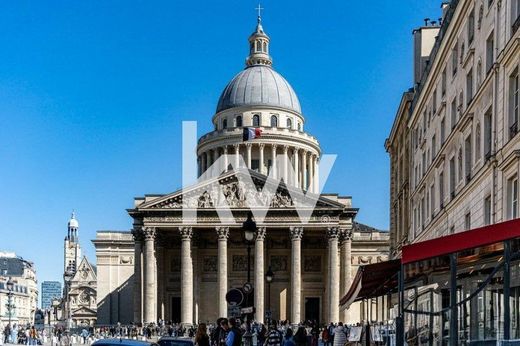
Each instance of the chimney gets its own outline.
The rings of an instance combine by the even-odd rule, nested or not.
[[[432,49],[434,45],[439,31],[439,27],[432,24],[433,25],[428,26],[429,18],[425,20],[425,26],[414,30],[413,32],[414,48],[414,85],[417,85],[421,80],[426,67],[427,67]]]

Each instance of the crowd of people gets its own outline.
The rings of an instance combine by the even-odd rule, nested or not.
[[[96,340],[108,338],[125,338],[139,340],[156,340],[162,336],[191,338],[197,346],[329,346],[340,346],[355,345],[363,341],[369,333],[380,334],[380,330],[373,330],[374,326],[355,325],[349,326],[340,323],[319,326],[316,321],[309,321],[292,326],[288,321],[279,321],[271,320],[265,324],[257,322],[248,323],[236,318],[220,318],[214,323],[201,323],[196,326],[186,327],[180,324],[161,320],[157,322],[143,325],[139,324],[102,326],[74,329],[70,330],[57,326],[51,329],[45,329],[39,330],[33,326],[26,326],[8,325],[0,329],[0,345],[4,343],[31,345],[42,345],[46,342],[61,346],[68,346],[72,344],[90,344]]]

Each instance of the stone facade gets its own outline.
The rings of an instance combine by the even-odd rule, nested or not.
[[[11,312],[11,323],[19,325],[34,324],[34,319],[38,304],[38,285],[35,268],[33,263],[15,255],[14,253],[8,252],[0,252],[0,326],[4,326],[8,324],[9,318],[9,311],[7,307],[9,302],[8,295],[7,282],[10,278],[14,283],[13,294],[11,302],[14,306]]]
[[[387,144],[392,164],[391,184],[392,190],[392,206],[396,200],[400,178],[393,166],[399,159],[399,148],[409,146],[410,160],[404,162],[405,170],[410,173],[404,176],[410,185],[408,223],[398,224],[393,211],[391,227],[392,238],[406,239],[412,243],[499,222],[518,217],[518,186],[520,138],[518,134],[519,104],[518,91],[518,75],[520,56],[520,9],[517,1],[488,1],[460,0],[444,5],[443,24],[439,29],[438,38],[429,57],[429,63],[419,82],[412,92],[413,98],[402,135],[398,137],[395,124]]]
[[[170,194],[139,197],[128,212],[133,219],[132,232],[99,232],[94,242],[98,261],[98,287],[99,291],[98,324],[135,321],[147,323],[161,319],[188,324],[211,321],[230,314],[225,297],[230,288],[242,288],[248,278],[248,262],[250,263],[252,292],[249,301],[256,308],[255,319],[263,322],[268,311],[274,319],[288,320],[294,323],[314,319],[323,323],[343,321],[359,322],[361,313],[358,304],[345,313],[339,311],[339,299],[347,292],[357,265],[386,260],[388,256],[388,234],[354,222],[358,209],[352,206],[352,199],[334,194],[320,194],[319,166],[321,150],[317,139],[304,131],[304,118],[296,94],[288,82],[273,69],[269,51],[269,39],[259,20],[256,29],[249,38],[250,50],[246,69],[239,73],[223,90],[213,119],[214,130],[199,139],[197,148],[198,182]],[[254,237],[250,242],[250,261],[241,225],[252,210],[257,226]],[[275,274],[273,283],[266,283],[265,274],[269,267]],[[121,256],[132,257],[133,263],[120,263]],[[134,289],[131,298],[126,288]],[[117,304],[127,310],[113,309]],[[116,295],[115,291],[120,289],[125,293]]]

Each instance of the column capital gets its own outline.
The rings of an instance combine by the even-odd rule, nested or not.
[[[224,145],[223,148],[224,155],[225,154],[227,154],[228,150],[228,145]]]
[[[234,150],[238,150],[238,149],[240,146],[240,144],[238,143],[234,144],[233,143],[233,147],[236,149]]]
[[[293,147],[293,152],[294,154],[298,154],[298,153],[301,149],[296,147],[294,149]]]
[[[247,150],[250,150],[252,146],[252,143],[250,142],[246,142],[248,143],[245,143]]]
[[[286,155],[289,149],[289,145],[283,145],[283,150]]]
[[[349,229],[340,229],[340,240],[343,242],[347,241],[351,241],[353,236],[353,234],[351,230]]]
[[[338,227],[328,227],[327,230],[327,238],[330,240],[336,240],[338,239],[340,235],[340,231]]]
[[[258,227],[256,234],[256,240],[259,241],[263,241],[265,240],[266,232],[266,227]]]
[[[179,227],[179,230],[182,240],[191,240],[193,234],[193,230],[192,227]]]
[[[260,143],[258,144],[259,148],[263,150],[265,146],[265,143]]]
[[[141,230],[144,237],[144,240],[148,241],[152,241],[154,240],[157,233],[155,227],[142,227]]]
[[[272,144],[271,146],[273,150],[276,150],[277,148],[277,144]]]
[[[304,230],[303,227],[290,226],[290,239],[294,241],[295,240],[300,240],[302,239]]]
[[[227,240],[229,236],[229,227],[216,227],[216,232],[219,240]]]
[[[143,239],[143,235],[142,230],[138,228],[135,228],[131,231],[134,242],[141,242]]]

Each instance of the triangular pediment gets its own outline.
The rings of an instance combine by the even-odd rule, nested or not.
[[[88,315],[96,315],[96,311],[92,309],[83,306],[79,308],[72,311],[73,315],[75,316],[79,316],[79,315],[83,316]]]
[[[83,257],[74,276],[71,281],[74,282],[93,282],[97,281],[97,276],[93,266],[90,263],[86,257]]]
[[[183,190],[179,190],[170,194],[148,198],[135,208],[139,211],[166,209],[181,209],[185,207],[192,209],[213,209],[225,205],[232,209],[236,208],[243,209],[251,205],[250,201],[261,208],[277,209],[294,208],[296,203],[312,195],[311,193],[305,194],[300,190],[287,185],[282,181],[277,181],[255,171],[242,169],[225,173],[220,176],[201,181]],[[316,208],[322,208],[343,209],[348,207],[337,201],[331,200],[325,197],[314,195],[316,202]]]

